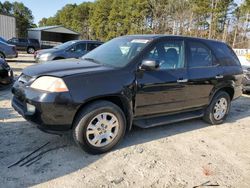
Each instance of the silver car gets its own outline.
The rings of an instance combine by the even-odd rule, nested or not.
[[[7,44],[6,42],[0,41],[0,58],[14,58],[18,57],[18,52],[17,54],[16,46],[14,45]]]
[[[90,51],[104,43],[99,41],[83,40],[73,40],[54,47],[54,48],[42,50],[37,51],[34,56],[36,62],[43,62],[55,60],[73,58],[79,58],[81,57]]]

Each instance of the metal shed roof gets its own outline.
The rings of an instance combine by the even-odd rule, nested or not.
[[[46,27],[31,28],[28,29],[28,31],[44,31],[49,32],[60,33],[71,34],[76,35],[80,35],[80,34],[70,29],[66,28],[62,26],[44,26]]]

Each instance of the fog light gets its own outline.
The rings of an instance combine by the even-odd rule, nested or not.
[[[35,113],[35,106],[28,103],[27,104],[27,112],[31,113],[31,114]]]

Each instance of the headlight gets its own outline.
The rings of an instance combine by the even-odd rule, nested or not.
[[[49,57],[51,54],[47,53],[48,54],[44,54],[40,55],[39,59],[46,61],[47,61]]]
[[[44,76],[40,77],[33,82],[30,87],[34,89],[42,90],[50,92],[67,92],[68,90],[67,86],[66,85],[62,79],[60,78],[48,76]]]

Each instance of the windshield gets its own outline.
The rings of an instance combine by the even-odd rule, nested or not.
[[[82,57],[84,59],[90,60],[94,62],[109,66],[118,67],[123,67],[127,65],[150,41],[146,39],[125,38],[116,38],[100,46]]]
[[[7,42],[4,38],[0,37],[0,42],[2,42],[7,43]]]
[[[56,46],[53,48],[60,49],[64,49],[70,47],[73,43],[74,45],[75,41],[70,41]]]

